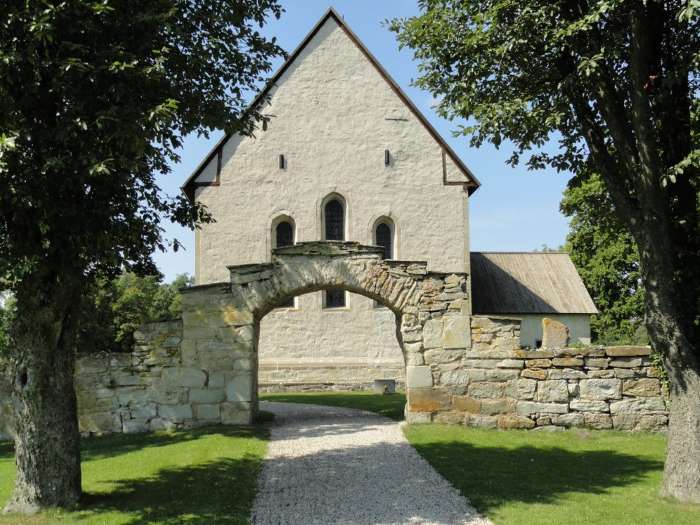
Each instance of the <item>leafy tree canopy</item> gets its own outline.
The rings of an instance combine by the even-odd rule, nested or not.
[[[279,17],[281,9],[275,0],[183,0],[171,1],[81,0],[29,2],[12,0],[4,2],[0,22],[0,186],[0,282],[10,288],[40,266],[50,265],[54,270],[114,276],[125,266],[145,274],[155,273],[151,252],[165,247],[161,224],[163,218],[191,226],[207,216],[202,209],[192,209],[183,196],[164,196],[156,183],[157,174],[170,172],[170,162],[176,162],[183,137],[190,133],[208,134],[209,130],[250,131],[257,109],[244,113],[245,92],[256,88],[270,69],[270,59],[282,53],[275,41],[264,38],[257,29],[270,14]]]
[[[641,281],[639,256],[636,244],[615,213],[610,197],[599,175],[585,170],[571,180],[561,203],[561,211],[570,218],[570,228],[565,249],[569,253],[600,313],[591,319],[592,337],[596,342],[606,344],[645,343],[646,335],[643,327],[644,311],[644,291]]]

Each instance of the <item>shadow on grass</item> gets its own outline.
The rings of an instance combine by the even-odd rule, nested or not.
[[[143,450],[152,447],[161,447],[196,440],[205,436],[218,435],[229,437],[251,438],[256,437],[261,438],[266,435],[265,431],[251,427],[241,427],[209,426],[186,430],[181,430],[170,432],[166,431],[154,433],[136,434],[115,434],[103,436],[95,436],[82,439],[81,456],[83,461],[102,459],[113,457],[139,450]]]
[[[185,523],[192,525],[223,524],[230,525],[247,524],[255,492],[257,475],[262,465],[262,457],[249,456],[236,459],[222,459],[202,464],[162,469],[155,475],[147,478],[114,482],[115,486],[108,494],[88,494],[84,495],[83,510],[78,512],[80,518],[98,517],[102,513],[114,511],[128,513],[130,518],[124,525],[143,525],[155,523],[171,525]]]
[[[600,494],[611,488],[627,485],[639,481],[651,472],[663,469],[663,462],[638,457],[607,450],[574,452],[559,448],[538,448],[525,446],[514,449],[495,447],[474,446],[463,442],[413,444],[415,448],[439,472],[464,494],[479,511],[486,513],[509,502],[538,503],[554,503],[561,494],[572,492]]]

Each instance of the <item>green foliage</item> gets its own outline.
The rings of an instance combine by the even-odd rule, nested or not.
[[[15,306],[13,298],[9,296],[4,297],[0,296],[0,360],[3,356],[7,356],[10,342],[9,337],[10,326],[14,315]]]
[[[589,170],[598,173],[623,230],[629,232],[638,248],[640,269],[633,268],[629,248],[616,240],[602,257],[628,266],[614,269],[637,292],[636,278],[640,275],[648,297],[645,318],[654,347],[665,355],[675,355],[666,365],[678,368],[681,362],[697,370],[700,353],[700,214],[697,197],[700,186],[700,11],[697,0],[571,0],[419,0],[420,16],[389,21],[401,45],[409,47],[420,62],[420,76],[414,83],[439,99],[438,112],[447,119],[460,119],[457,134],[466,135],[473,147],[488,142],[513,148],[509,163],[523,162],[532,170],[548,166],[584,177]],[[604,282],[606,269],[601,268],[586,277],[606,292],[601,307],[612,309],[613,316],[635,318],[637,301],[617,299]]]
[[[643,325],[644,315],[644,291],[641,281],[639,256],[636,244],[615,213],[610,196],[598,174],[584,171],[571,180],[561,203],[561,210],[571,221],[566,247],[600,313],[592,318],[591,328],[594,341],[603,344],[648,344]]]
[[[125,273],[111,281],[102,281],[94,287],[86,300],[80,326],[77,348],[79,352],[104,351],[130,351],[132,347],[134,330],[144,323],[178,318],[181,314],[181,296],[178,290],[185,286],[193,284],[193,279],[186,275],[179,275],[171,284],[163,284],[157,276],[140,277],[132,273]]]
[[[271,68],[271,59],[283,53],[275,41],[264,38],[258,30],[269,16],[279,17],[281,10],[276,0],[211,0],[204,2],[181,0],[131,2],[124,0],[85,0],[28,2],[9,0],[0,9],[0,188],[0,282],[15,293],[23,280],[31,278],[50,293],[70,279],[117,276],[123,268],[145,275],[157,273],[152,258],[153,250],[166,248],[161,221],[173,221],[190,227],[209,218],[205,210],[189,203],[183,195],[168,196],[156,185],[156,175],[169,172],[185,135],[192,133],[207,135],[212,129],[249,132],[261,108],[246,109],[246,93],[257,88]],[[176,239],[171,241],[176,250],[180,245]]]
[[[133,333],[136,328],[145,323],[180,318],[182,311],[180,288],[194,284],[194,279],[186,274],[178,275],[171,284],[162,283],[159,276],[150,276],[140,277],[133,273],[125,273],[112,280],[101,279],[92,285],[82,302],[82,309],[80,315],[80,328],[76,345],[76,351],[86,353],[104,351],[131,351],[133,343]],[[0,356],[9,353],[10,341],[10,324],[15,313],[14,302],[9,296],[0,307]]]

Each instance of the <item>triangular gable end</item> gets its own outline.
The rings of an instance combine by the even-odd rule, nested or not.
[[[447,185],[461,185],[466,186],[470,195],[480,186],[480,182],[418,109],[388,73],[354,33],[346,24],[342,17],[331,7],[318,22],[266,85],[264,89],[257,95],[249,107],[255,107],[264,102],[270,91],[329,19],[333,19],[363,54],[400,99],[416,117],[442,149],[443,153],[443,172],[445,176],[443,183]],[[227,134],[219,140],[209,153],[188,178],[181,188],[190,201],[194,201],[194,195],[197,187],[208,186],[218,186],[222,160],[222,148],[232,136]],[[216,159],[216,169],[206,169]],[[201,175],[206,175],[206,181],[197,181]],[[455,171],[462,175],[462,181],[456,176]]]

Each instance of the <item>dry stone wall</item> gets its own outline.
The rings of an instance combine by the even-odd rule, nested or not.
[[[194,287],[184,291],[182,321],[150,324],[135,333],[136,346],[133,353],[82,356],[77,363],[76,385],[81,430],[86,433],[135,432],[213,424],[250,424],[258,408],[258,343],[261,319],[277,305],[298,294],[337,287],[366,296],[388,307],[395,315],[397,335],[405,361],[406,415],[407,422],[441,422],[507,429],[512,428],[555,430],[564,427],[660,431],[667,425],[667,408],[658,371],[651,365],[649,347],[569,348],[530,351],[519,349],[520,320],[500,317],[469,316],[468,274],[428,272],[426,263],[381,260],[381,249],[350,242],[312,242],[274,250],[272,263],[230,267],[230,282]],[[3,395],[1,414],[7,419],[7,395]],[[11,421],[0,422],[0,432],[11,427]],[[9,388],[0,384],[0,393]]]
[[[448,364],[443,357],[431,362],[432,374],[439,378],[441,386],[414,406],[413,410],[429,409],[430,415],[425,414],[422,419],[475,426],[507,429],[512,428],[554,430],[564,427],[650,431],[665,430],[668,420],[666,398],[659,372],[650,361],[650,348],[628,346],[575,348],[529,351],[519,349],[515,344],[519,339],[519,320],[503,318],[473,317],[471,323],[473,344],[471,349]]]

